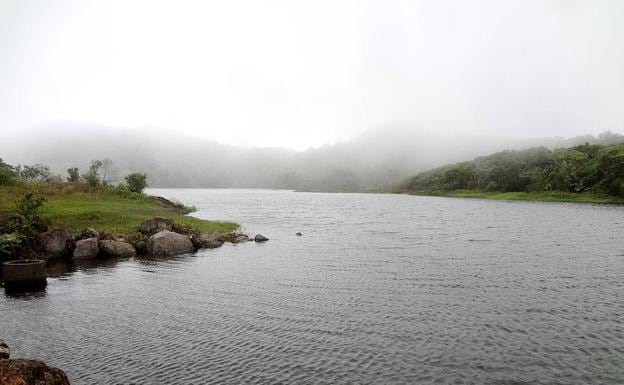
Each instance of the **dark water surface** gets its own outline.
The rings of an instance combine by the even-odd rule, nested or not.
[[[260,232],[272,239],[268,243],[231,245],[187,256],[157,261],[135,259],[76,266],[55,266],[45,294],[17,297],[0,292],[0,336],[12,347],[12,356],[35,357],[66,370],[73,384],[559,384],[624,384],[624,207],[591,205],[513,202],[366,194],[322,194],[241,190],[151,190],[155,193],[198,206],[196,216],[237,221],[250,233]]]

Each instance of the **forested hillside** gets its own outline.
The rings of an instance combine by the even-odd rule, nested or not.
[[[199,138],[184,136],[173,130],[165,133],[147,128],[140,130],[130,130],[78,123],[59,123],[28,132],[0,133],[0,157],[12,165],[47,165],[52,173],[64,175],[69,168],[77,168],[80,174],[86,172],[93,159],[109,159],[113,162],[108,174],[112,182],[119,181],[122,176],[134,172],[147,173],[149,186],[155,187],[269,188],[309,191],[367,191],[388,190],[404,179],[416,173],[444,165],[505,149],[523,149],[538,146],[550,148],[567,147],[583,143],[608,144],[624,141],[624,137],[616,133],[606,132],[596,136],[587,135],[570,138],[544,138],[522,139],[488,137],[475,135],[440,135],[407,126],[389,126],[368,132],[348,141],[302,151],[280,148],[248,148],[231,146]]]
[[[438,192],[462,190],[494,192],[535,192],[558,191],[572,193],[590,192],[615,196],[624,196],[624,143],[613,145],[587,144],[553,150],[542,147],[517,151],[511,150],[499,152],[488,156],[479,157],[471,161],[442,167],[413,176],[401,184],[396,190],[406,192]]]

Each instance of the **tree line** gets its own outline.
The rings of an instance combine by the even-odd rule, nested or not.
[[[611,145],[587,144],[553,150],[541,147],[524,150],[509,150],[478,158],[471,161],[442,167],[416,175],[403,182],[396,190],[403,191],[416,191],[427,192],[461,190],[501,192],[537,192],[558,191],[574,193],[590,192],[615,196],[624,196],[624,143]]]
[[[12,166],[6,163],[0,157],[0,186],[5,185],[14,185],[25,182],[69,183],[84,184],[92,188],[111,186],[113,183],[113,170],[114,162],[108,158],[92,160],[88,169],[85,173],[81,174],[78,167],[71,167],[67,169],[67,176],[65,177],[51,172],[48,166],[41,164]],[[134,172],[124,176],[124,182],[117,184],[117,186],[123,189],[127,188],[130,192],[141,193],[147,186],[147,175],[144,173]]]

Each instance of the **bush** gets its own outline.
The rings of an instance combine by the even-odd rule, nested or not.
[[[128,185],[129,190],[136,193],[142,193],[147,186],[147,178],[146,174],[142,173],[133,173],[125,177],[125,179]]]
[[[38,195],[32,191],[24,191],[15,203],[15,208],[17,213],[21,214],[26,220],[26,225],[31,224],[38,219],[42,208],[46,201],[45,197]]]

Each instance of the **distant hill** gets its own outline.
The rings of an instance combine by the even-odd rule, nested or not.
[[[128,130],[85,123],[58,123],[23,132],[0,135],[0,158],[13,165],[41,163],[50,166],[53,172],[64,175],[69,167],[78,167],[84,173],[92,159],[110,158],[114,161],[114,174],[119,179],[133,171],[146,172],[151,187],[269,188],[314,191],[362,191],[389,188],[414,173],[449,163],[469,159],[480,154],[508,149],[519,149],[539,145],[551,148],[584,143],[604,143],[624,139],[621,135],[605,133],[597,137],[587,136],[572,138],[511,139],[473,136],[444,136],[415,130],[411,127],[400,126],[386,127],[371,131],[352,140],[301,151],[279,148],[250,148],[231,146],[212,141],[183,136],[172,130],[168,132],[146,128]]]
[[[465,162],[445,166],[421,173],[406,180],[397,187],[396,191],[411,192],[441,192],[462,191],[507,192],[539,192],[556,191],[572,193],[581,193],[590,192],[624,197],[624,140],[623,143],[609,145],[588,143],[571,147],[552,150],[542,147],[520,150],[507,150]]]

